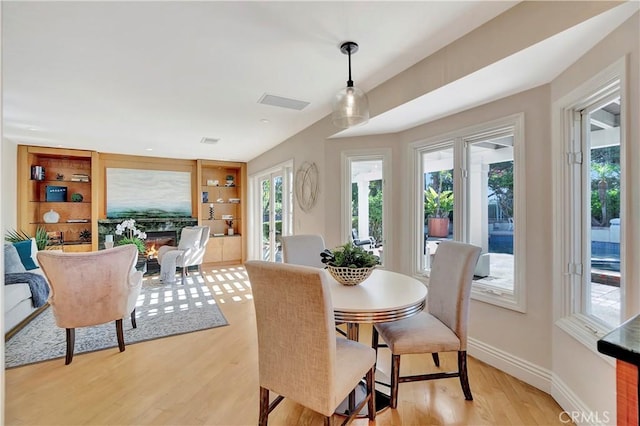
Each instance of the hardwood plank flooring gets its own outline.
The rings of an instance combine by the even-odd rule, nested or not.
[[[250,287],[241,267],[204,267],[205,277],[230,325],[213,329],[128,345],[122,354],[116,348],[85,354],[76,354],[71,365],[65,367],[63,358],[5,371],[5,425],[256,425],[258,418],[258,393],[257,348],[254,313]],[[563,411],[550,396],[498,370],[470,357],[468,367],[474,402],[464,401],[458,379],[400,384],[398,410],[387,409],[379,413],[374,424],[382,426],[395,425],[560,425],[559,414]],[[322,425],[322,416],[286,399],[270,414],[270,425]],[[436,371],[430,356],[402,356],[402,373]],[[387,348],[379,351],[378,368],[388,375],[390,370],[390,356]],[[456,367],[456,354],[441,354],[441,364],[444,369]],[[369,344],[371,327],[361,326],[360,340]],[[370,424],[366,418],[357,420],[352,424],[360,426]],[[343,418],[336,415],[333,420],[336,424]]]

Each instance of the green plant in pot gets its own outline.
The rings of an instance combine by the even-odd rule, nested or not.
[[[454,195],[452,190],[443,190],[443,181],[451,176],[451,171],[442,171],[436,172],[437,178],[437,191],[432,185],[425,189],[424,193],[425,219],[427,223],[429,237],[448,237],[449,219],[449,215],[454,206]]]
[[[34,236],[38,250],[45,250],[49,243],[47,232],[45,228],[40,226],[36,228]],[[5,240],[8,242],[12,242],[12,243],[30,239],[32,236],[22,230],[18,231],[14,230],[6,231]]]
[[[356,285],[363,281],[370,275],[374,267],[380,263],[380,258],[371,252],[364,249],[349,242],[332,250],[327,249],[320,253],[322,263],[327,265],[327,269],[336,280],[345,285]]]

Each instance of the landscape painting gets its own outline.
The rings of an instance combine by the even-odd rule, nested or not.
[[[192,217],[191,182],[191,172],[113,168],[106,168],[106,175],[107,191],[106,202],[107,218],[159,218]]]

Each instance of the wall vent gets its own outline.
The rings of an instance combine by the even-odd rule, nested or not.
[[[257,103],[268,105],[285,108],[292,109],[300,111],[311,103],[303,101],[282,97],[265,93],[260,98]]]
[[[213,138],[203,137],[200,142],[204,144],[214,144],[218,143],[220,139],[218,138]]]

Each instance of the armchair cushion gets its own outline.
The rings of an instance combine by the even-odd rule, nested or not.
[[[181,233],[180,241],[178,247],[178,249],[185,251],[190,249],[195,250],[199,249],[202,237],[202,232],[203,228],[197,227],[191,228],[184,228]]]

